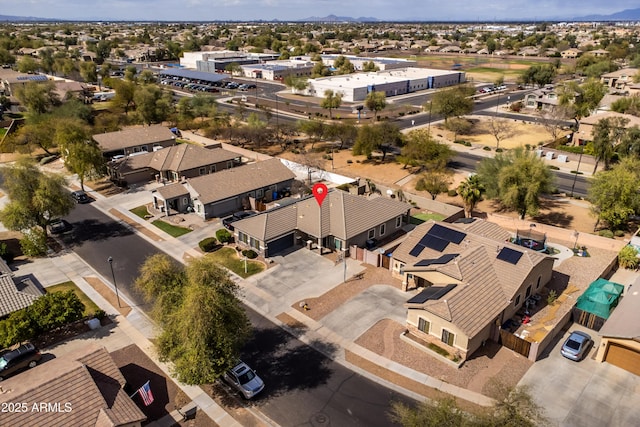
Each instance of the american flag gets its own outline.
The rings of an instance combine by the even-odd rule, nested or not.
[[[142,398],[145,405],[145,406],[149,406],[154,400],[154,398],[152,392],[150,388],[150,381],[147,381],[138,391],[138,392]]]

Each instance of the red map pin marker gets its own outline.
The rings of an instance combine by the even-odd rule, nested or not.
[[[312,188],[312,192],[319,206],[321,206],[328,192],[327,186],[325,184],[321,183],[316,183]]]

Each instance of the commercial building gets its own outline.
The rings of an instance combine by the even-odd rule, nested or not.
[[[460,71],[428,69],[412,67],[385,71],[363,73],[326,77],[309,80],[309,86],[305,94],[312,96],[323,97],[326,90],[331,90],[342,95],[343,102],[359,102],[364,101],[367,95],[374,91],[383,92],[388,97],[406,94],[420,90],[440,88],[460,84],[466,81],[465,73]]]

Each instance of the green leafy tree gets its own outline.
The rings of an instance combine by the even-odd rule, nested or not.
[[[229,276],[212,258],[204,257],[192,260],[184,268],[175,266],[167,255],[156,255],[146,261],[141,270],[143,275],[136,281],[136,288],[141,289],[148,301],[154,301],[153,317],[160,323],[162,330],[157,340],[158,351],[162,360],[172,361],[174,373],[180,381],[193,385],[212,383],[234,364],[241,348],[250,335],[250,324],[238,298],[239,289]],[[166,271],[169,277],[162,277]]]
[[[287,75],[284,79],[283,83],[288,87],[292,88],[292,92],[300,91],[304,91],[309,85],[307,77],[298,77],[291,75]]]
[[[539,88],[544,86],[552,83],[556,75],[556,71],[555,67],[551,64],[535,64],[525,70],[521,76],[521,81],[525,84],[536,84]]]
[[[332,110],[340,107],[342,103],[342,93],[337,93],[330,89],[326,89],[324,93],[324,97],[320,104],[321,108],[328,109],[329,113],[330,119],[332,118]]]
[[[471,113],[473,110],[473,100],[469,97],[468,90],[462,87],[451,88],[437,91],[434,95],[431,104],[430,109],[434,114],[438,114],[443,116],[445,120],[445,124],[451,117],[459,117]]]
[[[78,175],[82,190],[84,190],[84,183],[87,178],[96,178],[103,175],[104,165],[104,159],[101,150],[91,137],[89,130],[84,124],[76,120],[68,119],[57,123],[54,136],[54,140],[64,158],[64,163],[67,170]]]
[[[171,109],[172,101],[171,94],[163,92],[160,88],[150,85],[139,87],[136,92],[134,98],[137,113],[145,124],[149,124],[158,123],[164,120],[168,116]]]
[[[621,249],[618,255],[618,260],[620,268],[631,269],[637,269],[640,262],[637,249],[634,246],[628,245]]]
[[[19,72],[24,73],[36,73],[40,69],[40,65],[38,61],[33,58],[29,56],[24,56],[18,60],[17,64],[17,68]]]
[[[438,170],[430,170],[425,172],[417,182],[415,187],[417,191],[427,191],[431,196],[434,201],[439,194],[447,192],[450,182],[450,173],[443,169]]]
[[[59,99],[55,91],[55,86],[53,82],[49,81],[45,82],[29,82],[16,90],[16,96],[21,103],[33,114],[43,114],[51,110],[52,107],[59,104]]]
[[[80,69],[80,74],[85,82],[97,82],[97,68],[95,62],[81,62],[79,67]]]
[[[134,99],[136,94],[137,88],[135,83],[131,81],[126,80],[114,79],[109,79],[109,83],[115,90],[116,94],[112,101],[112,105],[122,108],[127,116],[129,110],[134,106]]]
[[[472,217],[473,211],[478,202],[482,201],[482,196],[484,192],[484,188],[477,174],[474,174],[469,176],[458,185],[457,192],[464,202],[464,207],[465,217],[470,218]]]
[[[358,135],[355,141],[352,151],[353,155],[365,155],[369,158],[375,150],[380,150],[383,154],[382,161],[384,162],[386,155],[393,146],[401,147],[404,141],[401,133],[399,129],[396,125],[386,122],[383,122],[370,125],[364,125],[358,129]]]
[[[616,151],[624,156],[634,156],[640,158],[640,127],[636,125],[626,129],[626,131],[622,137],[620,143],[618,147],[616,147]]]
[[[65,179],[60,175],[41,172],[30,159],[21,159],[13,165],[2,169],[2,176],[4,180],[4,186],[10,200],[0,212],[0,220],[9,230],[20,231],[39,228],[46,237],[47,227],[51,220],[67,215],[75,204],[65,186]]]
[[[528,214],[535,215],[540,207],[540,195],[552,192],[553,175],[542,159],[538,158],[535,153],[519,148],[502,155],[498,155],[494,158],[483,159],[478,169],[479,178],[487,190],[487,195],[500,201],[505,208],[518,212],[522,219]]]
[[[640,212],[640,195],[637,190],[640,177],[640,161],[636,158],[626,158],[609,170],[600,171],[592,177],[587,197],[592,204],[592,212],[597,217],[596,229],[600,221],[604,221],[613,231],[622,227],[627,223],[630,215]]]
[[[594,125],[592,133],[594,138],[591,144],[596,161],[593,173],[595,173],[601,161],[604,163],[604,169],[608,170],[615,151],[615,147],[621,142],[626,131],[626,126],[629,122],[629,118],[619,117],[602,118]]]
[[[51,150],[56,147],[53,138],[54,133],[50,130],[54,127],[54,118],[49,115],[39,115],[37,116],[30,116],[24,125],[18,129],[15,133],[10,136],[9,143],[16,151],[23,153],[30,153],[35,149],[42,149],[48,155],[52,155]]]
[[[398,161],[404,164],[404,169],[408,166],[416,166],[422,169],[437,170],[444,169],[453,156],[453,152],[447,144],[442,144],[435,140],[427,130],[420,129],[413,130],[406,134],[404,144],[401,150],[401,154],[398,158]]]
[[[340,141],[339,150],[346,146],[352,146],[357,138],[358,132],[358,128],[351,122],[346,121],[342,121],[338,123],[333,123],[328,126],[326,134],[328,138],[335,139]]]
[[[150,70],[143,70],[139,75],[137,79],[139,83],[144,84],[151,84],[156,83],[157,79],[154,73]]]
[[[365,99],[364,103],[367,109],[374,113],[374,118],[377,122],[379,112],[386,108],[386,97],[385,92],[373,91],[368,93]]]

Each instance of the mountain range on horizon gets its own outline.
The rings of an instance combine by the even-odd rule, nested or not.
[[[586,15],[581,17],[548,19],[548,21],[640,21],[640,8],[628,9],[607,15]],[[306,18],[290,20],[292,22],[332,22],[336,23],[343,22],[387,22],[374,17],[361,17],[355,18],[330,14],[326,16],[322,17],[311,16]],[[0,22],[81,22],[81,20],[68,20],[68,19],[15,16],[7,15],[0,15]],[[86,19],[87,22],[96,22],[105,21],[116,22],[124,20],[99,19]],[[396,22],[432,22],[428,20],[415,19],[407,20],[396,20]],[[512,20],[501,20],[501,22],[522,22],[527,20],[515,18]],[[471,22],[471,20],[450,20],[450,22]],[[270,20],[265,20],[262,22],[279,22],[282,20],[276,19]],[[148,21],[161,22],[163,20],[150,20]],[[241,20],[222,20],[225,21],[236,21],[240,22]],[[139,21],[147,21],[145,20],[136,20]],[[209,22],[204,20],[201,22]]]

